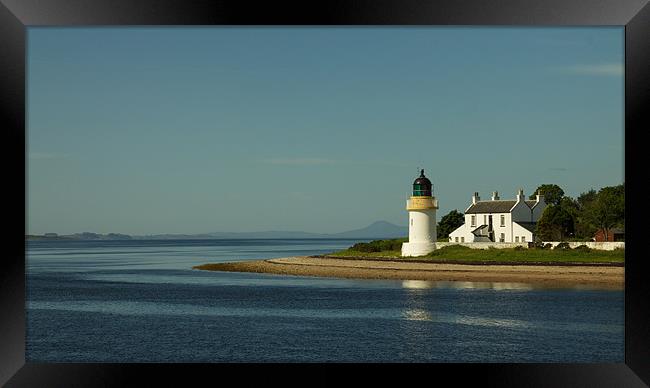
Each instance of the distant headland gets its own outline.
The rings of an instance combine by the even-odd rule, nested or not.
[[[322,239],[367,239],[390,238],[400,238],[408,235],[408,227],[400,226],[384,221],[377,221],[363,228],[330,234],[295,231],[272,231],[250,232],[216,232],[200,234],[166,234],[144,235],[131,235],[116,233],[103,234],[87,232],[64,235],[60,235],[56,233],[48,233],[41,235],[26,235],[26,239],[31,240],[169,240],[192,239]]]

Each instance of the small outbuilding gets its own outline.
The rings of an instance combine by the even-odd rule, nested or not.
[[[605,242],[624,241],[625,237],[624,228],[613,228],[608,230],[607,237],[606,239],[605,235],[605,231],[603,229],[599,229],[594,236],[594,241],[599,242]]]

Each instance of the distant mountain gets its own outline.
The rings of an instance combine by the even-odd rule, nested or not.
[[[218,232],[199,234],[165,234],[134,236],[114,233],[105,234],[101,234],[86,232],[67,235],[58,235],[51,233],[41,236],[33,235],[25,236],[29,239],[65,239],[88,240],[109,240],[154,239],[158,240],[171,239],[288,239],[311,238],[357,238],[370,239],[393,238],[400,238],[408,236],[408,228],[395,225],[385,221],[377,221],[364,228],[331,234],[324,234],[294,231],[274,231],[252,232]]]

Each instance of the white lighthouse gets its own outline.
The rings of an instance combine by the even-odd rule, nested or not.
[[[437,199],[433,196],[431,181],[424,174],[424,170],[421,170],[421,175],[413,182],[413,194],[407,201],[406,205],[409,215],[409,243],[403,243],[401,252],[403,256],[422,256],[427,254],[436,249],[435,243],[437,238],[436,223],[436,210],[438,207]]]

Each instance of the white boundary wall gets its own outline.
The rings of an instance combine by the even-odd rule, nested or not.
[[[503,248],[512,248],[517,246],[528,247],[528,243],[510,243],[488,242],[457,243],[454,242],[436,242],[436,248],[442,248],[446,246],[456,245],[460,245],[475,249],[488,249],[491,247],[498,249]],[[625,242],[568,242],[570,248],[575,248],[581,245],[585,245],[591,249],[604,250],[613,250],[619,248],[625,248]],[[550,243],[554,247],[561,242],[544,242],[544,244]]]

